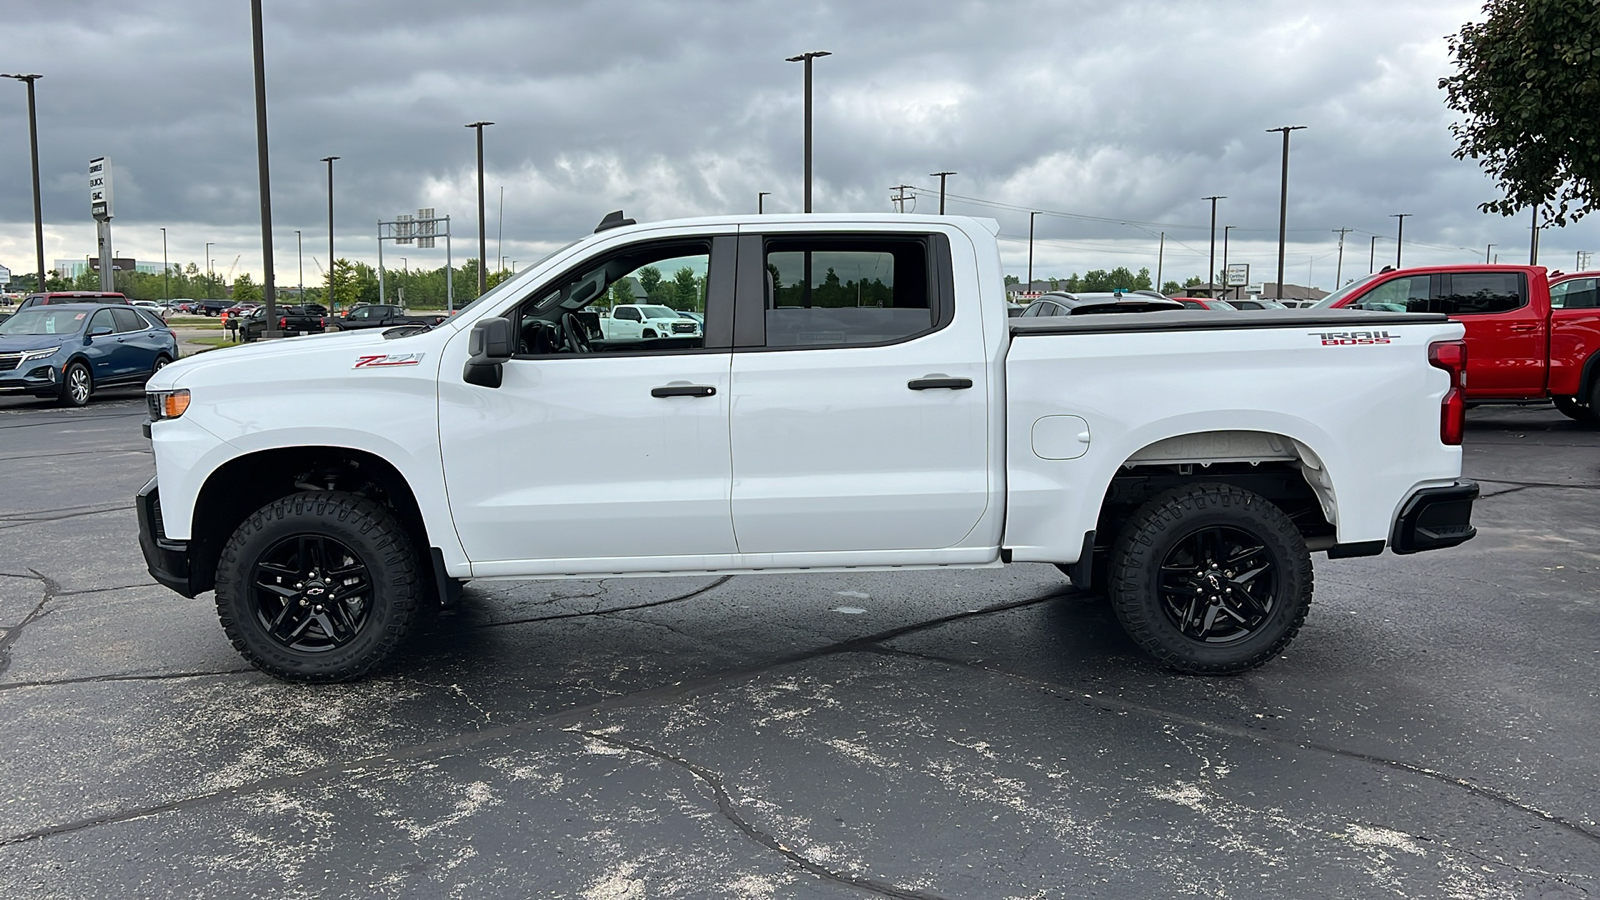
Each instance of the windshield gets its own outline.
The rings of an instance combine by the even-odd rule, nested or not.
[[[1328,308],[1362,288],[1376,278],[1379,273],[1374,273],[1357,280],[1317,302],[1312,308],[1317,309]]]
[[[649,305],[639,307],[640,311],[648,318],[678,318],[679,314],[676,311],[664,306]]]
[[[487,301],[491,301],[508,290],[510,285],[518,279],[513,275],[506,278],[471,302],[456,311],[457,316]],[[545,262],[575,245],[579,241],[573,241],[559,247],[527,266],[522,267],[519,271],[523,271],[540,266]]]
[[[0,324],[0,335],[17,336],[32,336],[76,333],[81,329],[89,313],[85,310],[53,310],[38,307],[19,312]]]

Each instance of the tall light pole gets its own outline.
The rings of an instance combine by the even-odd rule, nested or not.
[[[1397,243],[1395,269],[1401,268],[1403,233],[1403,219],[1414,214],[1392,214],[1391,217],[1397,218],[1398,222],[1397,231]]]
[[[207,265],[206,269],[207,275],[207,291],[206,298],[209,299],[214,277],[209,249],[215,242],[205,242],[205,257],[207,261]]]
[[[938,177],[940,180],[940,193],[939,214],[944,215],[945,211],[946,181],[947,177],[958,173],[951,171],[940,171],[942,172],[932,173],[930,177]]]
[[[1530,248],[1530,261],[1529,265],[1537,265],[1538,252],[1539,246],[1539,214],[1538,205],[1534,204],[1532,208],[1532,218]]]
[[[329,248],[328,287],[326,300],[329,313],[335,312],[334,291],[336,264],[334,256],[334,187],[333,162],[341,158],[337,156],[329,156],[320,160],[327,164],[328,176],[328,234]]]
[[[1283,136],[1281,186],[1280,201],[1280,224],[1276,298],[1282,300],[1286,237],[1287,186],[1290,134],[1293,130],[1302,130],[1307,126],[1284,126],[1279,128],[1267,129],[1267,133],[1282,132]]]
[[[1491,260],[1491,252],[1494,245],[1492,242],[1486,245],[1485,264],[1489,264]]]
[[[1026,289],[1027,292],[1031,293],[1033,284],[1033,270],[1035,217],[1040,214],[1039,210],[1030,212],[1028,270],[1028,279]]]
[[[295,230],[297,241],[298,273],[298,288],[300,296],[299,301],[304,303],[303,268],[303,249],[302,234],[300,230]]]
[[[32,162],[32,177],[36,246],[37,278],[37,291],[42,292],[46,291],[46,276],[42,232],[42,218],[35,96],[35,81],[44,76],[36,74],[5,74],[0,76],[17,80],[26,83],[27,87],[28,108]]]
[[[786,58],[788,62],[804,62],[804,213],[812,213],[812,136],[813,132],[812,101],[812,81],[813,59],[830,55],[831,51],[810,51],[797,56]]]
[[[1215,265],[1215,247],[1216,213],[1217,201],[1226,197],[1219,195],[1200,198],[1211,202],[1210,242],[1210,252],[1208,262],[1208,272],[1206,280],[1207,286],[1207,296],[1214,298],[1216,294],[1215,287],[1216,270]]]
[[[264,71],[263,32],[261,0],[251,0],[252,22],[259,181],[264,274],[263,292],[266,311],[264,338],[277,338],[283,335],[274,327],[277,320],[275,309],[275,267],[272,228],[269,169],[267,113]]]
[[[484,194],[483,128],[495,124],[489,121],[478,121],[464,126],[476,130],[477,140],[478,198],[478,216],[480,249],[478,275],[478,294],[483,294],[487,288],[485,203]]]
[[[164,300],[170,301],[170,272],[168,266],[167,239],[167,228],[161,227],[163,246],[163,256]]]
[[[1228,292],[1227,275],[1229,251],[1229,232],[1236,226],[1230,225],[1224,225],[1223,255],[1223,262],[1222,271],[1224,276],[1223,291],[1225,297]]]
[[[764,197],[773,193],[769,191],[760,191],[758,194],[758,214],[764,214]]]
[[[1373,235],[1371,238],[1369,248],[1369,273],[1375,271],[1375,243],[1379,236]]]

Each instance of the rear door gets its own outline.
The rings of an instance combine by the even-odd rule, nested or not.
[[[740,553],[924,550],[957,546],[981,519],[988,501],[988,389],[982,328],[973,320],[952,328],[956,312],[949,240],[943,233],[817,233],[741,234],[732,378],[733,521]],[[964,314],[977,319],[975,305]]]
[[[1443,312],[1466,326],[1469,345],[1466,390],[1470,398],[1517,398],[1540,397],[1545,393],[1547,353],[1545,326],[1541,313],[1530,301],[1527,275],[1520,271],[1454,272],[1442,275],[1442,291],[1432,311]]]
[[[139,378],[153,373],[156,356],[163,345],[156,340],[156,333],[144,319],[130,307],[117,306],[111,309],[117,332],[116,336],[118,363],[120,367],[119,378]]]

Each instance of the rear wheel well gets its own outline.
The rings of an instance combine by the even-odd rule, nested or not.
[[[1113,478],[1103,499],[1096,530],[1095,551],[1109,550],[1126,519],[1142,504],[1165,491],[1195,483],[1210,482],[1232,485],[1258,494],[1283,510],[1310,546],[1324,548],[1333,543],[1337,530],[1324,513],[1323,505],[1302,472],[1299,463],[1277,461],[1258,463],[1182,463],[1123,467]]]
[[[212,589],[220,553],[237,527],[252,513],[279,498],[304,491],[341,491],[361,495],[391,510],[406,529],[418,554],[418,565],[431,594],[435,578],[431,547],[418,503],[403,475],[390,463],[370,452],[338,447],[296,447],[261,451],[236,458],[213,471],[199,492],[194,510],[189,550],[193,589],[197,592]]]

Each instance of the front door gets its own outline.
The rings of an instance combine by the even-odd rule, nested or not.
[[[638,570],[626,560],[677,558],[661,568],[708,568],[727,564],[725,559],[696,564],[696,558],[735,553],[729,502],[731,471],[728,433],[730,356],[725,335],[731,331],[733,238],[701,233],[628,244],[589,259],[508,301],[504,314],[517,325],[517,355],[503,364],[503,381],[497,389],[464,383],[459,361],[447,362],[440,381],[441,446],[450,505],[460,539],[477,575]],[[632,295],[641,282],[656,287],[686,271],[672,286],[677,307],[706,312],[712,338],[604,339],[594,306]]]
[[[978,318],[978,307],[955,308],[948,239],[939,234],[815,235],[741,235],[738,310],[732,377],[733,518],[740,553],[930,550],[958,545],[981,519],[988,503],[988,383],[982,329],[976,320],[950,328],[955,315]]]

